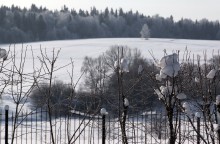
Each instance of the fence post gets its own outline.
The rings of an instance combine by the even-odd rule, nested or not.
[[[218,139],[219,144],[220,142],[220,133],[219,124],[218,126],[218,131],[217,129]]]
[[[105,122],[105,118],[108,113],[105,108],[102,108],[100,111],[100,112],[102,116],[102,144],[105,144],[106,133]]]
[[[9,106],[7,105],[5,105],[5,144],[8,144],[8,116]]]
[[[103,115],[102,118],[102,144],[105,144],[106,131],[105,124],[105,115]]]
[[[219,121],[220,115],[220,95],[217,95],[216,98],[216,104],[215,111],[217,108],[217,115],[218,123],[218,127],[217,131],[218,139],[219,144],[220,144],[220,125]]]
[[[162,121],[162,112],[160,112],[160,118],[159,131],[158,139],[161,139],[162,127],[162,123],[161,125]]]
[[[197,136],[197,144],[200,144],[200,134],[199,136],[200,132],[200,117],[197,117],[197,133],[198,131]]]

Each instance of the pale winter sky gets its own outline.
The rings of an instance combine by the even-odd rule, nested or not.
[[[24,7],[29,8],[33,2],[35,5],[40,6],[46,7],[51,10],[55,9],[60,10],[65,4],[69,9],[73,8],[77,10],[81,9],[86,10],[90,10],[91,7],[95,6],[99,10],[103,10],[107,7],[116,9],[121,8],[125,11],[131,10],[131,8],[134,12],[137,10],[145,15],[150,16],[157,14],[164,17],[168,17],[173,14],[174,20],[178,20],[182,18],[189,18],[193,20],[199,20],[203,18],[214,21],[216,20],[220,21],[220,0],[0,0],[0,5],[10,6],[13,4],[21,7],[22,8]]]

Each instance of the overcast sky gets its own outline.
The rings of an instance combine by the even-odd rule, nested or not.
[[[161,15],[159,16],[168,17],[173,14],[174,20],[178,20],[182,18],[189,18],[193,20],[199,20],[203,18],[214,21],[216,20],[220,21],[220,0],[0,0],[1,5],[11,6],[13,4],[21,7],[22,8],[24,7],[29,8],[33,2],[35,4],[38,6],[42,6],[52,10],[56,9],[60,10],[64,4],[70,9],[74,8],[77,10],[81,9],[86,10],[90,10],[91,7],[95,6],[99,10],[103,10],[107,7],[116,9],[121,8],[125,11],[131,10],[136,11],[136,10],[143,14],[148,16],[148,15],[152,16],[157,14]]]

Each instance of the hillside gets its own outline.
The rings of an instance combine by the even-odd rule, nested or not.
[[[74,62],[74,81],[75,83],[81,74],[80,68],[81,70],[82,63],[85,56],[96,57],[104,52],[108,49],[113,45],[122,45],[127,46],[131,48],[137,48],[141,50],[143,56],[146,58],[152,59],[151,55],[150,55],[149,51],[154,54],[155,58],[160,59],[164,54],[164,48],[168,54],[177,51],[175,50],[180,50],[180,56],[183,55],[186,48],[192,53],[190,54],[199,55],[203,56],[203,52],[207,51],[208,58],[210,58],[213,54],[217,54],[220,47],[220,41],[196,40],[172,39],[156,39],[152,38],[148,40],[137,38],[108,38],[104,39],[92,39],[74,40],[52,41],[42,42],[24,43],[23,48],[27,48],[27,56],[26,63],[24,69],[25,73],[31,72],[33,67],[32,58],[31,48],[32,48],[35,56],[35,61],[40,54],[40,47],[44,49],[45,47],[49,57],[53,49],[57,50],[61,49],[56,66],[59,67],[69,63],[71,57]],[[71,67],[69,66],[55,72],[55,77],[57,80],[61,80],[69,82],[69,78],[68,71],[71,71]],[[3,96],[3,101],[0,106],[2,109],[5,104],[9,104],[13,111],[13,105],[10,96]],[[11,45],[11,51],[14,47],[17,54],[16,58],[19,62],[20,57],[19,53],[22,47],[22,44],[17,44],[15,45]],[[0,45],[0,47],[9,50],[9,45],[5,44],[6,45]],[[35,65],[38,66],[37,62]]]

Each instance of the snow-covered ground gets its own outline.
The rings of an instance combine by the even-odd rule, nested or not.
[[[27,48],[27,54],[26,63],[24,68],[26,72],[32,72],[33,70],[32,54],[31,47],[37,62],[37,56],[41,55],[40,54],[40,48],[46,49],[48,55],[51,56],[53,49],[57,50],[61,49],[56,65],[58,67],[68,64],[70,62],[70,58],[72,58],[74,62],[74,81],[76,82],[79,77],[80,77],[81,73],[81,68],[83,60],[85,56],[96,57],[108,50],[111,46],[116,45],[122,45],[127,46],[131,48],[137,48],[141,51],[143,56],[146,58],[152,59],[150,52],[158,59],[162,58],[164,55],[164,49],[169,54],[178,50],[180,51],[180,56],[183,55],[186,48],[191,52],[191,56],[201,55],[201,60],[206,50],[208,58],[211,58],[213,54],[218,54],[218,50],[220,49],[220,41],[198,40],[173,39],[163,39],[151,38],[147,40],[139,38],[104,38],[102,39],[90,39],[68,40],[51,41],[39,42],[34,42],[21,44],[17,44],[13,45],[5,44],[0,45],[0,48],[4,48],[4,49],[13,51],[14,48],[17,54],[15,58],[19,61],[20,57],[20,53],[22,48]],[[68,74],[71,70],[70,65],[56,72],[55,76],[57,80],[61,80],[67,82],[71,82]],[[12,106],[11,100],[10,96],[6,96],[2,98],[3,102],[0,103],[0,108],[3,108],[5,104],[9,104],[11,108]],[[39,63],[35,62],[35,67],[39,66]]]
[[[97,117],[88,117],[85,119],[79,117],[73,114],[68,121],[67,117],[60,117],[52,120],[53,126],[54,137],[57,144],[66,144],[68,140],[68,135],[73,136],[73,140],[75,144],[102,144],[102,119]],[[137,115],[133,117],[128,117],[126,124],[126,132],[129,143],[134,144],[168,144],[168,128],[167,130],[168,122],[159,114],[153,115],[157,113],[149,112],[144,115]],[[39,115],[31,114],[33,115],[28,115],[28,119],[25,119],[22,123],[16,130],[15,136],[16,138],[14,142],[15,144],[32,143],[34,144],[43,143],[47,144],[52,143],[51,138],[48,117],[45,120],[45,115],[41,117],[43,115]],[[122,144],[121,134],[120,129],[120,125],[117,118],[113,118],[109,119],[107,115],[106,124],[106,144]],[[192,144],[197,143],[197,135],[188,121],[186,117],[182,117],[181,127],[177,126],[181,129],[181,144]],[[5,133],[4,118],[0,118],[0,144],[4,143],[4,139]],[[9,143],[11,142],[12,132],[12,121],[9,121]],[[205,136],[205,124],[201,121],[200,126],[201,129],[200,134]],[[216,132],[211,134],[217,137]],[[179,142],[179,136],[178,134],[177,142]],[[194,125],[197,125],[196,121],[194,121]],[[25,113],[23,116],[26,117]],[[200,143],[203,144],[202,140]]]
[[[206,50],[208,58],[212,58],[212,55],[218,54],[218,50],[220,49],[220,41],[196,40],[172,39],[160,39],[152,38],[148,40],[137,38],[107,38],[105,39],[91,39],[73,40],[53,41],[39,42],[27,43],[21,44],[11,45],[10,48],[12,50],[15,48],[16,53],[19,54],[15,57],[19,60],[20,56],[19,53],[22,47],[24,48],[28,48],[25,68],[25,72],[31,72],[33,67],[32,59],[32,55],[31,48],[32,48],[36,59],[36,57],[40,55],[40,48],[46,48],[47,54],[51,56],[53,49],[57,50],[61,49],[61,51],[56,64],[56,68],[65,65],[70,62],[70,58],[72,58],[74,62],[74,81],[76,82],[78,78],[79,78],[81,74],[80,70],[82,65],[83,60],[85,56],[96,57],[104,52],[114,45],[122,45],[127,46],[131,48],[137,48],[142,51],[142,55],[146,58],[152,58],[150,52],[152,52],[155,58],[159,59],[164,56],[164,49],[169,54],[178,50],[180,51],[180,56],[183,55],[186,48],[191,52],[191,54],[197,55],[201,55],[202,58]],[[66,82],[70,82],[69,81],[68,71],[72,71],[70,66],[62,69],[55,73],[56,79],[62,80]],[[0,104],[0,110],[3,109],[6,104],[10,105],[10,110],[13,110],[15,108],[13,104],[11,96],[6,96],[4,95]],[[9,49],[9,44],[0,45],[0,48]],[[35,63],[37,67],[40,64]],[[29,105],[25,105],[26,109]]]
[[[164,55],[164,49],[169,54],[178,50],[180,51],[180,56],[183,55],[186,48],[195,56],[199,54],[203,57],[204,52],[207,51],[208,58],[212,56],[212,54],[217,54],[220,47],[220,41],[198,40],[173,39],[160,39],[152,38],[148,40],[137,38],[105,38],[101,39],[87,39],[73,40],[51,41],[40,42],[24,43],[23,48],[28,48],[27,62],[27,66],[26,71],[31,70],[32,68],[32,64],[31,46],[35,56],[41,55],[39,50],[41,46],[41,48],[46,48],[49,55],[55,47],[56,50],[61,49],[58,61],[57,62],[57,66],[65,65],[69,62],[71,57],[74,61],[74,79],[77,80],[81,73],[80,71],[83,59],[85,56],[96,57],[104,52],[114,45],[122,45],[127,46],[131,48],[137,48],[142,51],[142,55],[146,58],[152,59],[152,57],[149,52],[149,51],[153,52],[154,56],[159,59]],[[57,78],[63,80],[67,80],[68,76],[63,74],[67,72],[67,68],[60,70],[57,74]],[[20,43],[15,45],[10,45],[12,50],[15,46],[15,50],[19,52],[21,50],[22,46]],[[0,48],[9,49],[9,44],[0,45]]]

